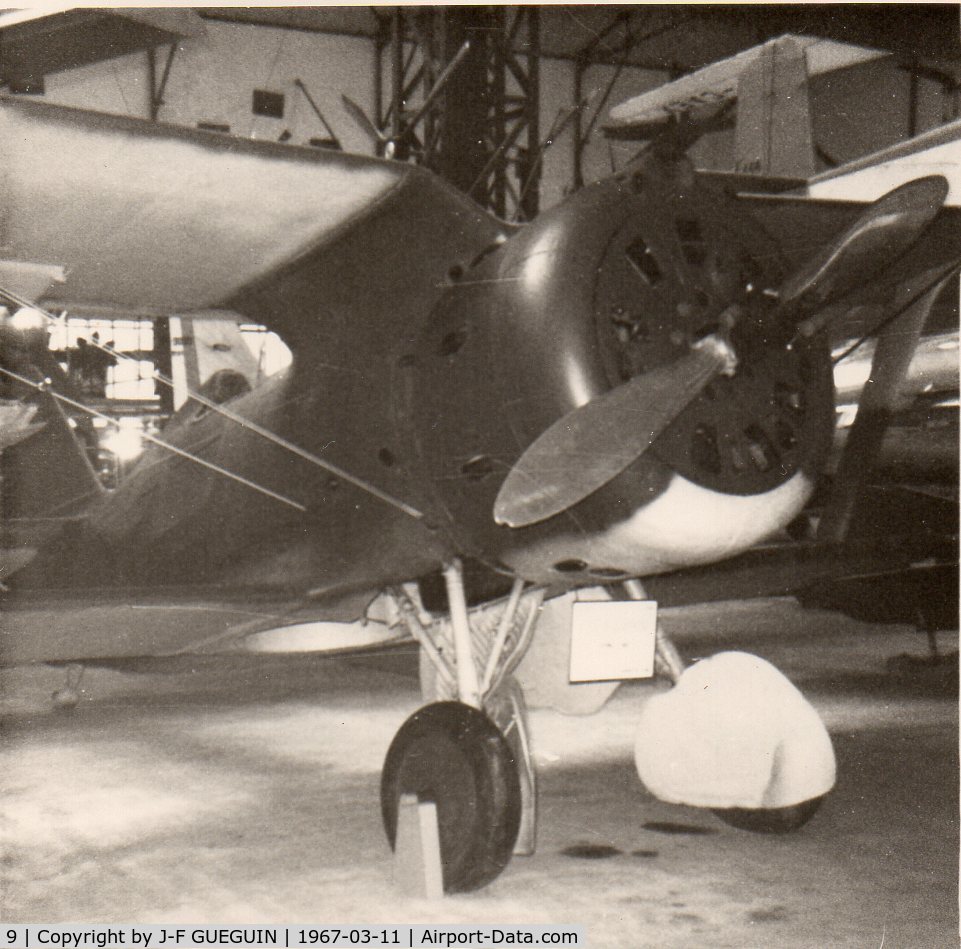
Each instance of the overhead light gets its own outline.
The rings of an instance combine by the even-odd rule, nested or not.
[[[44,328],[46,324],[46,320],[43,314],[37,309],[30,307],[23,307],[16,312],[10,319],[10,326],[18,331],[25,332],[36,330]]]
[[[145,447],[141,428],[138,422],[126,419],[121,419],[116,429],[100,439],[100,446],[111,452],[122,462],[128,462],[138,457],[143,451]]]

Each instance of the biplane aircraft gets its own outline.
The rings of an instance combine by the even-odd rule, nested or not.
[[[632,608],[645,620],[655,669],[675,685],[646,706],[637,745],[637,766],[650,791],[669,801],[709,807],[740,827],[787,830],[805,822],[834,784],[835,764],[829,737],[814,710],[774,667],[742,653],[726,653],[686,667],[664,631],[650,625],[650,590],[669,602],[671,584],[739,556],[766,557],[755,545],[782,533],[805,509],[831,446],[835,415],[829,335],[837,322],[869,309],[880,329],[870,407],[849,435],[847,461],[790,581],[843,572],[865,472],[926,314],[961,262],[957,193],[942,174],[910,176],[864,201],[813,198],[803,192],[696,172],[684,154],[698,127],[674,112],[629,165],[522,226],[506,225],[421,167],[391,161],[254,141],[25,101],[0,102],[0,145],[5,169],[2,284],[6,301],[49,320],[72,308],[149,316],[230,311],[278,332],[293,352],[292,367],[254,387],[227,365],[193,393],[115,492],[101,491],[64,416],[81,401],[54,380],[8,324],[0,369],[10,410],[4,459],[5,565],[3,662],[103,663],[228,651],[345,649],[413,636],[420,645],[426,705],[401,726],[384,764],[381,806],[393,843],[401,794],[437,801],[446,890],[472,890],[494,879],[515,852],[533,848],[535,779],[525,725],[524,691],[548,668],[544,650],[567,657],[574,613],[583,605]],[[613,683],[555,687],[562,708],[598,707]]]

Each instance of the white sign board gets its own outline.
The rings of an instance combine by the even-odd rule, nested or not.
[[[573,604],[572,617],[570,667],[570,682],[580,682],[648,678],[653,675],[657,609],[656,601],[630,601],[577,602]]]

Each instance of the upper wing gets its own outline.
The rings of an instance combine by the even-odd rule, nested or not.
[[[872,201],[887,191],[912,179],[932,175],[942,175],[950,183],[946,207],[961,207],[961,118],[954,121],[816,176],[807,183],[806,192],[810,197],[846,201]]]
[[[740,194],[737,200],[786,257],[790,269],[796,269],[808,261],[833,235],[841,233],[859,216],[867,202],[818,199],[802,195],[781,195]],[[961,261],[961,212],[956,208],[943,208],[918,242],[891,267],[881,274],[871,272],[867,261],[864,285],[844,299],[848,309],[868,301],[895,303],[891,295],[891,287],[915,280],[920,274],[932,274]]]
[[[121,308],[128,312],[165,314],[216,306],[287,262],[328,241],[417,171],[409,166],[353,155],[247,140],[29,101],[0,100],[0,157],[3,163],[2,244],[5,258],[65,267],[67,277],[48,291],[44,301],[57,305]]]

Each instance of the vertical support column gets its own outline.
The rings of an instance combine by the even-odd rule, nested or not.
[[[153,352],[154,369],[169,379],[172,378],[172,354],[169,318],[165,317],[158,317],[153,320],[154,343]],[[174,395],[172,387],[168,385],[160,385],[158,393],[160,401],[161,412],[168,415],[174,413]]]
[[[413,16],[414,32],[422,51],[421,68],[422,72],[421,85],[424,97],[430,95],[446,63],[452,61],[444,55],[447,48],[446,39],[446,24],[444,18],[431,10],[418,10]],[[425,154],[430,155],[436,152],[437,138],[440,131],[440,120],[438,110],[431,107],[423,118],[423,127],[420,136]],[[450,55],[455,57],[458,51],[454,50]]]
[[[383,67],[380,53],[389,46],[391,58],[390,103],[385,108],[383,83],[375,77],[376,125],[403,145],[393,157],[412,159],[428,167],[502,217],[524,219],[536,215],[539,202],[539,15],[536,7],[463,6],[459,7],[394,9],[389,20],[389,39],[382,33],[376,41],[375,67],[379,74]],[[458,54],[466,41],[470,48],[447,78],[442,92],[430,101],[415,130],[406,126],[413,109],[406,109],[406,99],[424,102],[443,70]]]
[[[391,100],[391,137],[395,139],[399,138],[403,129],[403,111],[406,105],[404,91],[404,44],[403,13],[400,8],[395,8],[391,14],[391,45],[392,53]]]
[[[582,110],[578,109],[573,117],[572,142],[573,159],[572,164],[572,184],[574,190],[578,190],[584,186],[583,169],[583,153],[585,145],[582,124]],[[583,103],[583,77],[588,65],[580,55],[574,61],[573,94],[574,103]]]
[[[384,59],[384,50],[390,43],[389,29],[383,18],[379,17],[377,31],[374,38],[373,112],[374,118],[374,125],[378,128],[382,128],[385,120],[383,112],[384,96],[384,83],[383,79]]]
[[[527,127],[526,162],[520,166],[522,173],[518,176],[522,190],[519,197],[519,213],[517,217],[522,220],[533,220],[539,212],[540,181],[542,171],[539,114],[540,110],[539,55],[540,44],[539,13],[537,7],[527,7],[525,11],[527,19],[527,83],[525,107],[525,120]]]
[[[498,147],[506,141],[507,128],[506,76],[505,71],[506,58],[505,54],[507,11],[501,10],[495,32],[492,26],[488,41],[490,48],[487,53],[490,62],[486,78],[490,88],[490,100],[485,130],[486,157],[489,174],[482,177],[479,188],[474,188],[482,194],[473,195],[480,200],[486,195],[486,204],[494,213],[503,218],[507,215],[506,147]]]
[[[484,169],[489,156],[488,131],[488,116],[495,90],[488,76],[492,50],[496,44],[503,13],[483,7],[445,8],[444,17],[444,59],[449,62],[465,41],[470,41],[470,49],[458,68],[449,78],[443,101],[443,110],[436,154],[432,158],[434,169],[443,177],[468,194]],[[484,193],[478,188],[471,195],[484,203]]]

